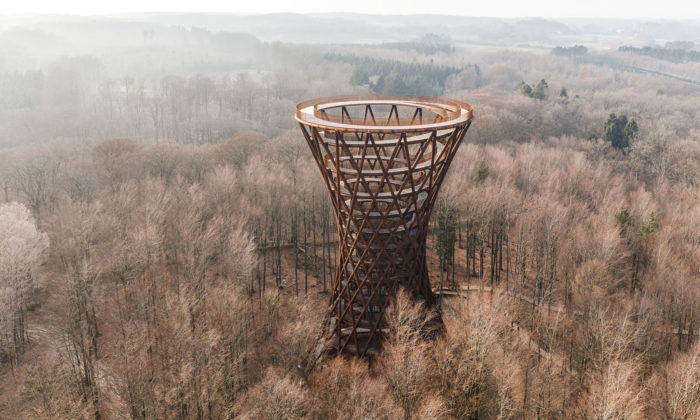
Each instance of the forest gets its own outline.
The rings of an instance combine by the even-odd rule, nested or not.
[[[697,51],[679,48],[662,48],[645,46],[641,48],[628,46],[620,47],[620,51],[631,52],[635,54],[646,55],[663,60],[679,63],[684,62],[696,62],[700,61],[700,53]],[[688,46],[692,49],[692,44]]]
[[[700,64],[689,59],[671,61],[645,47],[683,49],[689,58],[698,53],[700,23],[532,21],[444,17],[385,17],[402,36],[391,37],[378,16],[306,15],[240,17],[158,14],[100,18],[0,19],[0,117],[0,419],[220,419],[426,419],[528,418],[700,419],[700,77]],[[399,292],[386,317],[390,328],[380,356],[312,358],[333,283],[338,245],[334,212],[321,176],[293,116],[296,104],[314,97],[379,93],[439,95],[471,103],[475,117],[446,177],[429,225],[428,268],[446,330],[433,340],[425,340],[420,331],[436,315]]]

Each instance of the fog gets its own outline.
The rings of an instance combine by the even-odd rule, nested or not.
[[[700,20],[488,18],[437,15],[132,13],[106,16],[43,15],[0,17],[0,418],[700,418],[700,344],[697,340],[700,310]],[[317,96],[395,94],[448,97],[472,104],[475,116],[445,179],[429,227],[427,247],[429,276],[446,329],[431,340],[418,328],[431,313],[398,289],[394,293],[382,353],[373,359],[314,358],[334,281],[338,282],[336,218],[319,170],[293,116],[296,104]]]
[[[251,93],[251,102],[265,101],[263,117],[258,110],[229,108],[228,121],[211,121],[217,132],[205,141],[214,141],[248,128],[271,131],[292,126],[287,112],[292,103],[312,95],[326,95],[359,91],[361,86],[348,85],[349,66],[328,59],[328,53],[335,52],[462,67],[477,63],[484,70],[491,64],[499,71],[499,62],[548,54],[556,46],[585,45],[589,53],[567,60],[573,67],[587,63],[634,71],[652,71],[698,81],[698,62],[691,60],[681,64],[665,61],[645,60],[643,56],[618,52],[619,47],[665,46],[668,42],[685,41],[692,46],[699,42],[700,22],[571,19],[559,21],[540,19],[501,19],[437,16],[383,16],[339,14],[313,15],[274,14],[253,16],[200,14],[135,14],[116,17],[77,17],[43,16],[28,18],[3,18],[0,24],[0,145],[8,146],[60,138],[95,140],[107,137],[128,136],[157,141],[161,136],[152,117],[154,96],[165,100],[164,85],[182,78],[185,85],[193,76],[212,84],[208,102],[220,95],[218,117],[224,111],[222,103],[234,98],[220,91],[246,82],[241,77],[259,87],[268,89],[276,83],[288,91],[265,95]],[[489,83],[490,71],[484,71],[478,87],[493,85],[508,90],[534,72],[533,66],[511,67],[509,80]],[[546,77],[553,72],[547,69],[535,77]],[[232,121],[240,117],[251,122]],[[191,104],[193,98],[180,98]],[[457,89],[478,86],[453,86]],[[212,117],[209,110],[202,118]],[[587,86],[587,94],[596,86]],[[654,82],[666,83],[662,77]]]

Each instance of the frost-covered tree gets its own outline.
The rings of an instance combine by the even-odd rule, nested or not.
[[[21,204],[14,202],[7,204],[0,205],[0,360],[12,357],[16,361],[17,356],[23,351],[26,340],[26,331],[25,316],[27,299],[33,284],[33,273],[41,261],[45,251],[49,244],[46,234],[38,231],[31,214],[28,209]]]

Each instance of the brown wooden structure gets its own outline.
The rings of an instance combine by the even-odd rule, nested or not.
[[[472,107],[467,103],[434,97],[365,96],[361,97],[334,97],[311,100],[298,104],[295,116],[321,171],[334,207],[338,226],[339,259],[323,334],[325,351],[371,356],[380,350],[382,334],[386,332],[385,309],[400,285],[410,290],[415,298],[430,307],[437,303],[429,282],[426,261],[426,237],[429,217],[439,189],[449,166],[472,120]]]

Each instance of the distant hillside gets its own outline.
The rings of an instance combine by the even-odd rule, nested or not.
[[[291,43],[333,44],[338,43],[401,43],[414,41],[429,33],[448,37],[455,42],[466,42],[488,45],[513,46],[525,43],[542,44],[553,47],[572,38],[597,39],[602,36],[620,38],[620,43],[633,44],[640,41],[657,40],[666,41],[678,39],[700,42],[700,22],[688,21],[647,21],[596,19],[544,19],[540,18],[514,19],[435,15],[374,15],[342,13],[308,14],[278,13],[257,15],[186,13],[140,13],[101,17],[79,18],[67,16],[38,16],[14,19],[0,17],[0,32],[18,25],[51,31],[60,26],[74,27],[76,33],[90,31],[109,37],[122,36],[129,38],[154,28],[173,29],[205,28],[211,31],[240,32],[250,33],[262,41],[277,41]],[[90,38],[74,41],[80,43],[89,42]]]
[[[620,51],[634,53],[634,54],[650,56],[658,59],[677,63],[688,62],[700,62],[700,51],[680,49],[659,48],[647,46],[639,48],[628,46],[624,46],[619,48]]]

